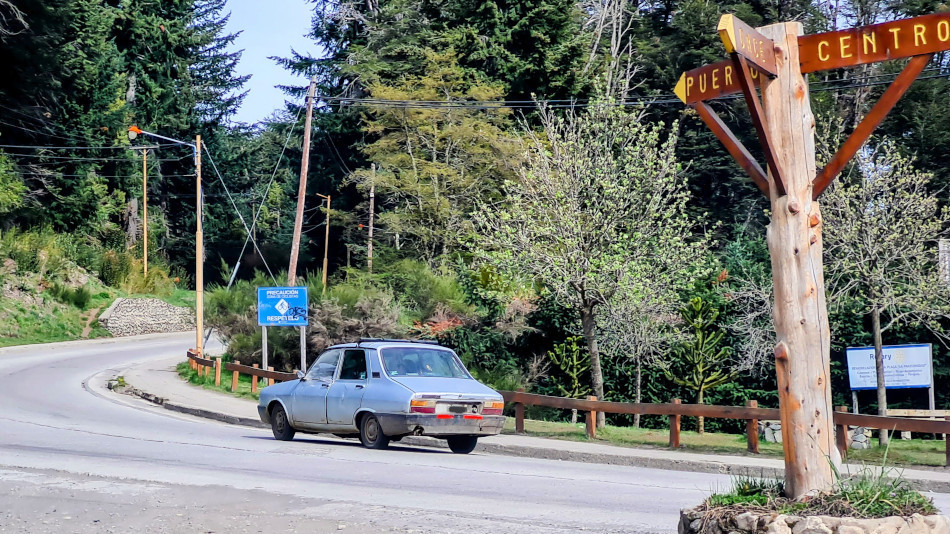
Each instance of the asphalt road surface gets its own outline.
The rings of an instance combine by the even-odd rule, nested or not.
[[[365,450],[354,441],[303,435],[291,442],[276,442],[269,431],[208,421],[169,412],[130,398],[103,392],[86,384],[111,376],[127,364],[184,352],[194,339],[189,334],[5,349],[0,354],[0,532],[468,532],[542,533],[551,532],[675,532],[679,509],[699,502],[712,490],[729,486],[727,476],[501,456],[486,454],[455,455],[443,450],[394,446],[384,451]]]

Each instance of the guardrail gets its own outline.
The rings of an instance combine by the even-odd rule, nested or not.
[[[588,437],[592,439],[596,437],[596,412],[635,415],[669,415],[670,435],[669,446],[677,449],[680,445],[680,424],[682,416],[702,416],[708,418],[719,418],[745,420],[748,451],[759,453],[758,434],[758,419],[780,419],[780,410],[772,408],[759,408],[755,400],[747,401],[746,406],[718,406],[681,403],[680,399],[674,399],[669,403],[629,403],[598,401],[592,396],[585,400],[532,394],[520,391],[500,391],[506,402],[513,403],[515,410],[515,425],[517,433],[524,432],[524,405],[530,405],[564,409],[573,409],[586,412],[586,429]],[[848,454],[848,426],[938,434],[950,434],[950,417],[934,420],[911,419],[847,413],[847,406],[837,406],[833,414],[836,431],[836,445],[843,458]],[[950,439],[946,439],[946,466],[950,468]]]
[[[759,453],[758,420],[780,420],[779,409],[758,407],[757,400],[748,400],[745,406],[724,406],[681,403],[680,399],[672,399],[670,403],[627,403],[597,400],[591,396],[588,400],[532,394],[520,391],[499,391],[506,402],[514,404],[516,432],[524,433],[524,406],[528,405],[575,410],[586,412],[586,435],[593,440],[596,436],[596,412],[633,415],[668,415],[670,430],[669,447],[680,448],[681,420],[682,416],[746,420],[747,447],[750,452]],[[836,428],[836,444],[842,457],[846,457],[848,449],[847,426],[938,434],[950,434],[950,417],[939,419],[909,419],[901,417],[889,417],[847,413],[847,406],[837,406],[833,415]],[[203,358],[189,350],[187,356],[192,369],[197,370],[199,376],[207,376],[213,368],[215,375],[215,385],[220,386],[222,371],[232,371],[232,392],[237,390],[240,373],[252,376],[252,392],[258,392],[258,380],[262,378],[268,380],[268,384],[296,379],[296,371],[289,373],[274,371],[273,367],[261,370],[257,364],[251,366],[243,365],[239,362],[224,363],[221,358],[209,359]],[[946,466],[950,468],[950,439],[946,439]]]

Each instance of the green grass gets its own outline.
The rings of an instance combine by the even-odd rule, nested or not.
[[[176,368],[179,375],[193,384],[198,385],[206,389],[217,391],[233,395],[240,398],[244,398],[256,400],[259,398],[259,393],[251,393],[252,379],[251,375],[241,374],[239,377],[238,387],[237,392],[231,393],[232,372],[226,371],[222,371],[220,386],[215,386],[214,381],[214,371],[213,369],[205,376],[198,377],[197,371],[191,369],[188,361],[178,364]],[[262,388],[267,385],[266,380],[259,378],[258,387]]]
[[[945,466],[945,442],[934,440],[901,440],[892,438],[890,448],[886,453],[888,465],[901,466]],[[749,455],[745,435],[706,432],[703,436],[695,432],[681,431],[681,449],[692,452],[739,455]],[[668,429],[637,429],[630,427],[608,426],[597,431],[596,441],[620,446],[666,448],[669,441]],[[572,426],[571,423],[525,420],[525,434],[536,436],[577,441],[588,441],[583,422]],[[874,464],[881,465],[885,456],[885,448],[875,448],[849,451],[848,462]],[[759,448],[761,456],[781,458],[784,454],[782,444],[760,441]],[[504,433],[514,433],[514,417],[508,417]]]

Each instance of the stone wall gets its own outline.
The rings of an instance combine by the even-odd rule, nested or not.
[[[152,298],[140,299],[125,299],[119,298],[108,309],[99,316],[98,322],[114,336],[119,337],[155,333],[167,333],[191,330],[195,328],[195,318],[194,311],[189,308],[173,306],[161,300]]]
[[[908,517],[893,517],[877,519],[862,519],[820,516],[811,516],[805,517],[777,514],[759,514],[747,512],[736,515],[723,515],[716,513],[691,510],[682,510],[678,534],[736,534],[755,533],[778,534],[950,534],[950,519],[941,515],[923,516],[918,514]]]

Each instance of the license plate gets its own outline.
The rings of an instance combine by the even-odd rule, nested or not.
[[[467,406],[459,405],[450,405],[448,408],[451,413],[466,413],[471,409]]]

